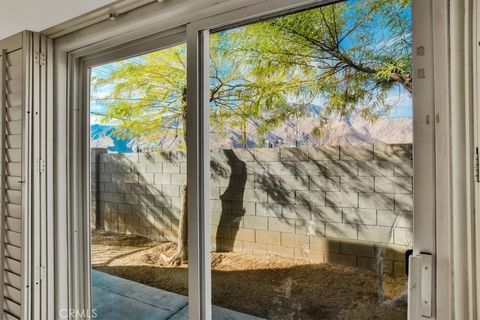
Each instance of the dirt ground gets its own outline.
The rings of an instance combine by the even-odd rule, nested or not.
[[[404,298],[399,298],[406,288],[406,278],[384,275],[383,286],[385,293],[385,300],[381,304],[377,291],[375,274],[369,271],[348,267],[325,264],[314,264],[307,261],[257,253],[212,253],[212,287],[213,303],[219,306],[273,320],[322,319],[406,319],[406,302]],[[168,256],[174,252],[176,244],[155,242],[138,236],[119,235],[93,231],[92,264],[94,269],[151,286],[187,296],[187,265],[176,267],[168,267],[161,264],[160,254]],[[390,301],[396,297],[395,302]]]

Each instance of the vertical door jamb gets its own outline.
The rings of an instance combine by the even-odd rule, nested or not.
[[[22,86],[23,90],[22,101],[23,108],[22,123],[23,144],[21,162],[25,165],[22,171],[22,231],[23,238],[22,245],[22,256],[23,260],[22,273],[22,318],[29,319],[32,315],[33,310],[32,305],[34,276],[33,251],[31,243],[33,238],[33,221],[31,213],[33,207],[32,198],[32,191],[31,187],[33,183],[32,179],[33,175],[32,150],[32,96],[34,72],[33,53],[33,38],[30,32],[24,32],[22,36],[23,40],[22,46],[23,52],[23,82]]]
[[[435,80],[434,71],[433,22],[432,0],[413,0],[412,5],[412,39],[412,75],[414,83],[413,89],[413,104],[414,170],[414,226],[413,243],[414,255],[429,254],[432,259],[431,277],[424,276],[422,270],[417,268],[417,259],[410,259],[411,265],[411,273],[409,279],[408,302],[408,319],[416,319],[424,316],[434,318],[436,317],[436,270],[438,259],[436,251],[436,160],[435,127],[439,119],[435,113],[435,91],[434,86]],[[428,260],[428,255],[422,258]]]
[[[39,302],[41,307],[41,317],[44,319],[48,319],[47,314],[48,311],[46,307],[48,299],[47,295],[48,289],[47,278],[47,252],[48,248],[47,235],[47,214],[45,197],[46,187],[46,176],[45,133],[46,125],[45,120],[47,100],[47,89],[46,85],[47,75],[46,51],[47,41],[46,37],[39,35],[40,45],[39,49],[40,81],[38,88],[40,92],[40,101],[38,109],[38,124],[34,134],[34,135],[38,135],[38,161],[39,189],[34,193],[38,194],[39,199],[39,203],[36,204],[39,208],[41,215],[40,219],[41,252],[40,263],[41,281]]]
[[[83,132],[81,141],[82,147],[83,166],[82,171],[86,173],[83,177],[84,203],[85,207],[82,221],[81,222],[81,233],[84,239],[83,244],[85,246],[82,250],[87,253],[86,258],[82,261],[84,270],[83,268],[82,272],[90,281],[83,287],[85,298],[84,310],[90,313],[93,312],[92,307],[92,291],[91,248],[90,216],[91,196],[90,188],[91,184],[90,151],[90,130],[89,126],[90,122],[89,118],[90,108],[90,80],[91,70],[83,61],[80,69],[82,74],[81,83],[82,101],[81,105],[85,108],[81,109],[79,113],[82,120],[82,128]]]
[[[32,40],[33,67],[32,89],[32,100],[31,105],[32,109],[31,122],[29,129],[31,137],[31,160],[34,164],[34,168],[32,178],[32,184],[30,185],[32,206],[31,208],[32,236],[30,244],[33,248],[32,253],[32,258],[33,276],[31,305],[32,311],[32,315],[41,315],[41,306],[40,302],[41,292],[42,264],[41,265],[42,248],[41,233],[42,213],[40,205],[41,202],[40,195],[41,186],[40,181],[40,173],[42,165],[40,157],[40,137],[39,133],[40,123],[40,106],[41,102],[40,87],[41,80],[40,53],[40,37],[36,34],[31,34]]]
[[[55,266],[55,223],[54,202],[53,198],[54,192],[54,186],[51,179],[54,170],[53,151],[53,138],[54,126],[51,108],[53,101],[53,41],[45,36],[45,42],[44,53],[46,56],[46,75],[45,90],[46,88],[45,98],[46,104],[42,112],[44,129],[43,148],[44,152],[43,155],[46,162],[45,174],[43,179],[45,187],[42,196],[44,200],[44,208],[46,215],[46,247],[44,263],[47,269],[46,272],[47,279],[45,295],[46,300],[44,304],[47,311],[47,315],[46,319],[52,319],[56,318],[55,309],[55,277],[56,273]]]
[[[437,319],[447,319],[452,317],[451,300],[451,223],[450,208],[451,194],[448,188],[450,184],[450,137],[449,86],[448,53],[449,49],[448,42],[448,0],[431,0],[433,23],[431,37],[433,41],[433,55],[432,59],[435,76],[432,80],[434,84],[435,128],[435,161],[436,165],[435,190],[437,196],[435,200],[435,233],[440,237],[435,237],[435,301],[435,315]]]
[[[479,39],[480,33],[480,23],[478,19],[474,19],[472,28],[473,36],[472,46],[473,46],[473,85],[473,121],[474,135],[473,140],[476,156],[476,162],[474,165],[476,180],[474,183],[474,197],[475,207],[474,209],[476,213],[480,212],[480,165],[479,161],[480,145],[480,93],[480,42],[474,41]],[[474,311],[478,317],[480,310],[480,256],[477,252],[480,247],[480,219],[478,213],[472,227],[475,231],[473,241],[476,250],[473,250],[474,256],[474,268],[473,272],[476,276],[473,285],[475,289],[474,303]],[[474,16],[478,17],[480,13],[480,4],[478,0],[474,0],[473,11]]]
[[[87,311],[89,298],[87,294],[88,290],[85,286],[86,280],[85,266],[89,264],[88,259],[85,259],[85,246],[84,227],[83,222],[85,203],[86,199],[84,195],[86,183],[83,175],[85,171],[84,164],[84,150],[83,142],[85,141],[84,132],[84,121],[82,113],[83,99],[84,77],[82,63],[76,58],[72,54],[68,54],[67,58],[70,72],[68,75],[69,87],[69,103],[70,109],[67,111],[69,115],[68,132],[73,133],[68,136],[67,142],[68,158],[67,165],[69,173],[69,180],[67,194],[68,204],[68,209],[71,213],[67,218],[67,233],[69,245],[68,264],[68,310],[76,310],[77,314],[74,315],[74,319],[80,319],[80,314]]]
[[[209,320],[212,316],[211,299],[211,287],[210,254],[211,250],[210,235],[211,231],[209,203],[210,199],[210,167],[209,144],[209,114],[208,93],[209,65],[208,42],[209,32],[197,29],[190,23],[187,27],[187,143],[188,221],[189,287],[189,319]]]

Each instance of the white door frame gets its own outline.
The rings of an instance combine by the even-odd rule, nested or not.
[[[88,275],[85,261],[77,261],[88,249],[77,241],[88,241],[87,230],[80,225],[86,223],[84,198],[78,196],[85,191],[86,181],[82,176],[88,168],[84,166],[87,154],[80,150],[85,148],[85,139],[87,132],[80,106],[85,105],[85,90],[80,82],[85,82],[85,63],[98,63],[103,59],[111,59],[117,53],[117,59],[126,56],[118,46],[152,35],[158,41],[161,35],[186,26],[188,58],[187,72],[188,84],[188,113],[189,129],[188,154],[189,262],[189,310],[191,319],[211,319],[210,263],[209,259],[210,245],[209,183],[208,104],[204,101],[208,74],[207,43],[209,31],[244,22],[332,2],[315,0],[270,0],[258,1],[248,0],[217,2],[208,0],[201,3],[191,1],[192,7],[181,8],[177,5],[155,9],[155,4],[145,6],[113,21],[103,21],[55,40],[55,107],[48,111],[55,120],[55,152],[48,155],[47,163],[55,163],[55,172],[48,181],[55,184],[56,235],[54,244],[56,249],[55,284],[57,313],[63,309],[90,309],[88,286],[81,274]],[[433,28],[428,28],[422,39],[434,39],[433,43],[424,44],[426,48],[431,48],[434,64],[420,67],[418,59],[414,56],[415,69],[430,68],[430,78],[434,85],[425,87],[421,93],[429,98],[415,100],[415,104],[421,103],[430,116],[430,126],[425,128],[424,118],[415,122],[414,140],[432,151],[430,143],[435,145],[436,156],[430,153],[424,156],[418,151],[415,156],[415,167],[420,163],[422,168],[436,159],[435,172],[415,169],[416,180],[421,180],[422,184],[415,184],[415,206],[429,202],[421,220],[427,222],[415,226],[414,246],[418,250],[427,250],[434,255],[438,266],[435,283],[443,284],[449,275],[450,269],[443,261],[450,261],[450,251],[442,249],[447,248],[448,238],[435,239],[435,235],[444,228],[435,222],[449,217],[449,212],[438,206],[439,202],[449,201],[448,197],[443,197],[444,190],[449,190],[448,180],[443,180],[439,175],[449,164],[439,152],[445,152],[449,144],[447,121],[448,107],[443,70],[448,63],[447,54],[447,0],[413,0],[417,2],[428,3],[423,14],[429,15]],[[434,290],[434,303],[439,316],[449,312],[439,311],[450,306],[449,287],[445,294]],[[436,126],[435,139],[421,140],[421,134]],[[75,270],[80,264],[83,270],[80,274]],[[414,25],[414,34],[420,33],[418,27]],[[137,54],[134,47],[130,47],[131,54]],[[433,81],[433,70],[439,71]],[[416,150],[423,150],[422,145],[417,145]],[[441,195],[437,198],[432,190]]]
[[[413,86],[414,158],[414,209],[413,222],[414,232],[413,243],[414,255],[425,253],[431,254],[436,262],[436,223],[435,208],[436,194],[435,183],[437,162],[436,164],[435,128],[438,120],[435,111],[435,78],[434,55],[433,26],[432,2],[428,0],[414,0],[413,5],[412,24],[415,31],[413,35],[412,52],[413,63],[412,68]],[[434,296],[436,291],[435,287],[436,263],[433,264],[431,282],[427,285],[431,286],[431,298],[424,297],[411,288],[422,288],[424,279],[415,279],[421,275],[411,274],[409,279],[408,304],[409,311],[408,318],[415,319],[434,314],[436,303]],[[428,306],[426,311],[420,308],[424,301]]]

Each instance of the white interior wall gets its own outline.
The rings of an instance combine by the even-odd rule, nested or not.
[[[87,13],[93,10],[118,2],[117,0],[67,0],[69,1],[61,0],[0,0],[0,36],[0,40],[23,30],[40,31],[52,27],[58,24]]]

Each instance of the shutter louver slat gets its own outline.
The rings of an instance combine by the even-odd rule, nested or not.
[[[6,252],[6,256],[18,261],[21,261],[21,251],[20,247],[17,247],[12,245],[6,244],[5,248]]]
[[[22,189],[21,179],[22,179],[20,175],[18,176],[8,176],[6,180],[6,186],[8,190],[14,190],[21,191]]]
[[[4,319],[7,320],[16,320],[20,318],[16,318],[18,317],[12,315],[7,312],[4,315]]]
[[[22,93],[22,78],[20,78],[10,81],[8,81],[6,90],[7,94],[11,95],[14,94]]]
[[[8,177],[12,176],[16,177],[20,177],[22,173],[21,163],[13,163],[7,162],[6,165],[6,169]]]
[[[22,157],[21,153],[21,149],[9,149],[11,150],[7,150],[7,161],[12,162],[21,162],[21,157]]]
[[[15,274],[20,276],[21,274],[22,266],[21,268],[21,263],[17,261],[7,257],[5,257],[5,269]]]
[[[21,291],[14,287],[7,285],[5,287],[5,295],[9,297],[10,300],[18,304],[20,304],[21,300]]]
[[[7,230],[6,231],[6,243],[20,248],[21,246],[21,235],[22,234]]]
[[[14,108],[8,108],[6,111],[6,116],[9,122],[12,121],[17,121],[22,120],[23,110],[23,108],[21,107],[16,107]]]
[[[18,135],[7,135],[7,148],[10,149],[17,149],[21,148],[22,144],[22,135],[20,134],[16,134]]]
[[[7,216],[6,219],[6,229],[14,232],[21,233],[22,228],[21,221],[20,219],[12,218]]]
[[[11,94],[7,93],[7,106],[10,107],[17,107],[22,105],[22,97],[21,92]]]
[[[23,57],[23,50],[20,49],[9,53],[8,52],[7,59],[8,66],[21,65]]]
[[[7,189],[5,193],[6,193],[6,201],[7,203],[16,204],[20,206],[21,206],[22,202],[22,193],[21,191],[13,190],[9,190]]]
[[[19,304],[7,298],[6,298],[4,302],[4,305],[5,311],[19,318],[20,318],[21,314],[21,308]]]
[[[5,274],[4,280],[6,284],[7,284],[18,289],[19,288],[21,288],[21,277],[13,273],[6,271]]]
[[[9,121],[7,124],[7,134],[12,135],[17,134],[21,134],[22,130],[22,125],[21,121]],[[18,161],[14,161],[17,162],[21,162],[21,153]]]
[[[22,65],[20,64],[16,64],[18,65],[15,65],[8,67],[6,71],[7,77],[7,81],[13,81],[22,78]]]
[[[12,217],[14,218],[21,219],[22,217],[22,213],[21,209],[22,209],[21,205],[11,204],[12,203],[7,203],[6,206],[6,216]]]

